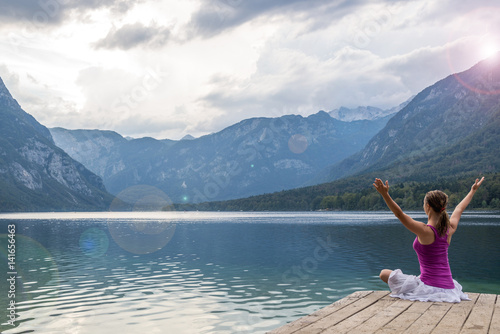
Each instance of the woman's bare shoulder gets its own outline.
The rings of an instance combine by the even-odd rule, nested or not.
[[[424,224],[424,228],[422,231],[422,233],[417,235],[418,237],[419,242],[424,245],[432,244],[435,240],[435,234],[433,229],[431,228],[435,226],[433,226],[429,224]]]

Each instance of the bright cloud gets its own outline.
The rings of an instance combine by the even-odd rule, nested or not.
[[[387,0],[375,2],[357,1],[283,0],[107,0],[103,1],[87,0],[21,0],[0,2],[0,75],[23,108],[48,127],[112,129],[123,135],[178,139],[189,133],[196,136],[220,130],[245,118],[289,114],[309,114],[342,106],[370,105],[385,108],[395,106],[443,77],[468,68],[500,49],[500,7],[491,7],[491,1],[448,0],[439,2],[428,0],[404,1]]]

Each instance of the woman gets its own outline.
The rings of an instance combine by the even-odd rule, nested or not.
[[[373,185],[382,196],[389,208],[407,229],[416,234],[413,246],[417,254],[420,265],[421,276],[417,276],[403,274],[400,269],[393,270],[385,269],[381,271],[380,278],[390,286],[391,296],[411,300],[445,302],[459,302],[463,300],[469,300],[468,296],[462,292],[462,287],[452,276],[448,260],[448,248],[452,235],[456,232],[461,215],[484,180],[484,176],[481,180],[477,179],[466,196],[456,207],[450,218],[445,210],[448,202],[448,197],[444,192],[437,190],[428,192],[424,199],[424,210],[428,217],[427,224],[416,221],[403,212],[389,195],[389,184],[387,180],[384,184],[378,177]]]

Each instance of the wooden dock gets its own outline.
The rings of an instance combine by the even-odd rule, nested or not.
[[[388,291],[358,291],[309,315],[296,320],[272,331],[268,334],[331,333],[355,333],[398,334],[403,333],[414,334],[441,333],[445,334],[458,333],[483,333],[496,334],[500,333],[500,295],[490,294],[467,293],[471,301],[463,301],[459,303],[425,302],[411,301],[390,297]]]

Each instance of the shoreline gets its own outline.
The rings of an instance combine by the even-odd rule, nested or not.
[[[394,217],[391,211],[337,211],[319,210],[317,211],[79,211],[57,212],[16,212],[0,213],[0,220],[33,220],[56,219],[60,220],[75,219],[160,219],[181,217],[190,218],[198,218],[216,216],[239,217],[252,216],[256,215],[263,216],[269,215],[273,216],[308,215],[315,214],[323,216],[342,214],[349,215],[371,215],[375,214],[382,215],[388,215],[390,219]],[[500,215],[500,211],[496,210],[468,210],[463,214],[465,218],[470,215]],[[424,213],[420,211],[408,211],[406,212],[417,217],[421,216],[424,217]]]

